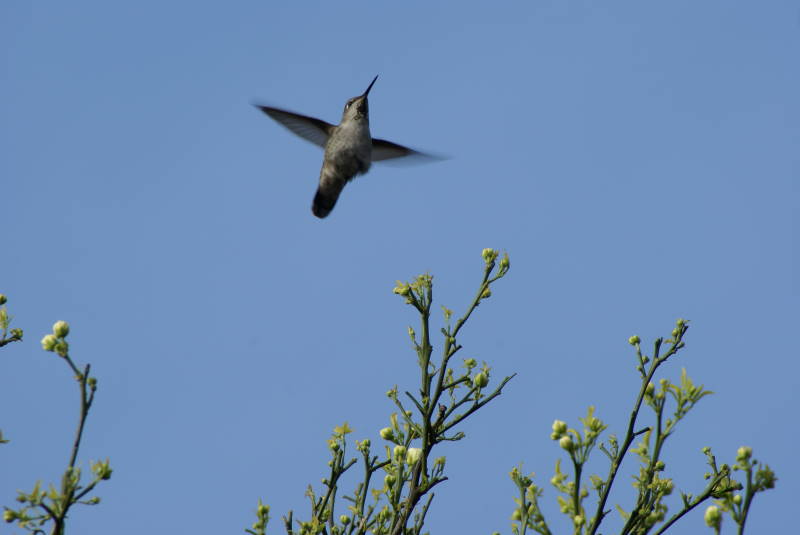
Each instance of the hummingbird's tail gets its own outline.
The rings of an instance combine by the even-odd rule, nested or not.
[[[333,209],[343,188],[344,183],[336,184],[321,184],[317,190],[312,205],[312,213],[319,218],[326,218]]]

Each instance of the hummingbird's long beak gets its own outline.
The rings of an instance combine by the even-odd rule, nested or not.
[[[368,97],[367,96],[378,77],[378,75],[376,75],[376,76],[373,80],[369,85],[365,92],[364,92],[362,96],[364,97]]]

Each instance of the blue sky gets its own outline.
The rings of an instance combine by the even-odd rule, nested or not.
[[[520,462],[546,486],[560,451],[548,438],[555,417],[575,425],[589,404],[619,434],[638,386],[628,336],[667,336],[678,316],[691,319],[686,350],[661,375],[678,381],[681,368],[717,394],[703,400],[672,439],[666,470],[686,492],[702,489],[703,445],[730,463],[739,445],[749,445],[779,476],[778,488],[757,498],[749,522],[750,533],[782,532],[799,493],[797,460],[798,354],[797,220],[800,125],[800,10],[795,2],[625,2],[555,1],[459,4],[343,2],[339,3],[33,2],[10,0],[0,6],[0,181],[4,222],[0,285],[26,341],[1,350],[0,427],[12,442],[0,449],[0,503],[12,505],[16,490],[58,478],[67,459],[78,400],[65,366],[39,348],[39,340],[59,318],[70,321],[73,358],[91,363],[101,385],[85,438],[83,459],[111,458],[115,476],[100,489],[101,506],[76,510],[71,519],[74,533],[238,533],[251,522],[258,497],[273,505],[272,534],[284,531],[278,517],[290,508],[305,515],[304,488],[326,474],[326,440],[333,426],[348,420],[356,438],[376,437],[392,409],[383,393],[395,384],[413,391],[417,375],[405,328],[417,318],[391,291],[395,281],[428,271],[434,275],[436,301],[460,312],[472,296],[482,269],[481,248],[508,250],[513,269],[465,328],[463,353],[491,364],[495,378],[517,372],[504,394],[463,426],[468,439],[445,450],[451,480],[438,487],[428,524],[431,533],[507,533],[514,489],[506,473]],[[318,221],[309,211],[323,154],[250,106],[255,100],[336,122],[346,99],[361,93],[375,74],[381,75],[370,94],[372,135],[451,157],[434,165],[379,166],[347,186],[332,216]],[[704,531],[701,511],[685,520],[673,533]],[[544,500],[554,528],[565,530],[549,487]],[[629,488],[628,471],[619,481],[622,505]]]

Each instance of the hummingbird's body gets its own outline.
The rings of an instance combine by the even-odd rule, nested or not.
[[[360,174],[364,174],[370,169],[372,158],[372,140],[369,129],[369,120],[366,114],[359,117],[347,118],[348,110],[346,110],[339,126],[333,128],[325,147],[324,157],[319,179],[319,185],[312,204],[312,212],[318,217],[323,218],[327,216],[333,208],[345,184]]]
[[[266,106],[256,106],[265,113],[299,136],[326,149],[319,179],[319,185],[312,204],[312,213],[322,219],[331,212],[344,186],[357,175],[367,173],[372,162],[412,155],[424,155],[411,149],[384,140],[372,138],[369,129],[368,93],[377,79],[377,75],[363,94],[348,100],[345,106],[340,124],[335,126],[321,120]]]

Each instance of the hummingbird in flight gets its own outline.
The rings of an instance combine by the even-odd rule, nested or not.
[[[411,156],[434,159],[434,157],[388,141],[371,137],[369,123],[368,95],[378,77],[376,75],[363,94],[349,99],[345,104],[340,124],[333,125],[319,119],[268,106],[256,105],[260,110],[295,134],[324,149],[324,157],[319,179],[319,183],[312,205],[312,213],[319,218],[325,218],[333,209],[344,186],[358,175],[367,173],[373,162]]]

